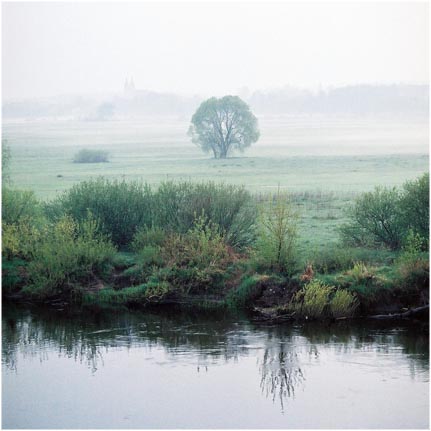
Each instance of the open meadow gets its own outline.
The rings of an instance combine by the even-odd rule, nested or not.
[[[358,193],[371,190],[376,186],[400,186],[403,182],[417,177],[428,170],[428,125],[424,119],[380,118],[374,121],[368,117],[302,116],[278,116],[260,118],[261,137],[259,142],[244,152],[224,160],[212,159],[193,144],[187,135],[188,121],[184,119],[149,119],[103,122],[51,121],[27,122],[8,122],[3,125],[3,136],[12,150],[11,179],[17,188],[31,189],[42,199],[49,200],[78,182],[99,176],[111,179],[139,180],[154,185],[167,180],[214,181],[242,185],[262,199],[269,193],[276,194],[278,189],[291,194],[300,215],[299,229],[301,246],[309,250],[321,248],[338,238],[337,228],[345,219],[344,210]],[[74,155],[83,148],[108,150],[109,163],[73,163]]]
[[[5,123],[3,133],[12,151],[11,176],[16,187],[34,190],[37,196],[43,199],[51,199],[77,182],[99,176],[111,179],[141,180],[154,186],[166,180],[214,181],[242,185],[261,198],[270,193],[277,193],[278,189],[291,193],[300,215],[300,244],[308,249],[320,248],[337,239],[337,227],[345,220],[344,209],[358,193],[371,190],[377,185],[399,186],[406,180],[415,178],[428,170],[427,140],[428,130],[426,123],[418,121],[399,121],[383,119],[379,122],[364,118],[347,117],[341,120],[329,117],[275,117],[261,119],[261,141],[245,152],[224,160],[214,160],[191,143],[187,135],[188,122],[170,119],[105,122],[75,122],[69,121],[18,123]],[[107,150],[109,154],[109,163],[82,164],[73,163],[73,156],[82,148]]]

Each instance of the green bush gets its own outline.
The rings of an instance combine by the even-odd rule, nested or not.
[[[28,262],[18,258],[15,258],[10,260],[2,260],[2,292],[5,293],[5,292],[10,293],[18,291],[27,283],[27,270]]]
[[[147,282],[150,276],[154,274],[157,269],[162,267],[165,263],[163,259],[161,247],[149,245],[141,249],[136,258],[136,264],[128,268],[122,273],[123,277],[127,277],[130,281],[130,284],[139,284]]]
[[[185,234],[174,233],[168,236],[161,250],[162,258],[170,272],[167,278],[173,285],[187,292],[197,291],[201,292],[210,288],[214,288],[218,281],[222,279],[228,265],[231,261],[231,255],[227,245],[217,225],[208,222],[206,218],[202,216],[196,219],[194,224],[190,230]]]
[[[429,239],[429,173],[426,173],[414,181],[408,181],[403,186],[400,199],[400,206],[401,220],[405,234],[412,231],[422,239],[421,250],[424,251],[428,249]],[[405,237],[405,242],[407,239],[407,234]]]
[[[53,225],[46,227],[41,236],[28,267],[28,272],[30,283],[22,290],[26,293],[42,297],[58,294],[67,294],[76,293],[81,283],[89,281],[96,275],[102,275],[116,250],[106,238],[97,233],[97,222],[92,219],[88,219],[79,225],[70,217],[64,217]]]
[[[34,255],[43,234],[43,230],[31,225],[29,221],[25,220],[21,220],[19,223],[11,224],[4,223],[2,231],[2,256],[7,259],[11,259],[15,257],[21,258],[29,261]]]
[[[400,221],[400,209],[399,205],[400,195],[399,191],[395,188],[390,189],[388,188],[376,187],[374,191],[365,193],[356,199],[354,206],[350,208],[349,213],[351,222],[341,227],[341,233],[346,244],[369,246],[373,246],[382,244],[392,249],[399,249],[402,242],[403,227]]]
[[[108,162],[108,152],[103,150],[102,150],[81,149],[74,157],[73,162],[76,163],[95,163]]]
[[[33,225],[43,223],[43,211],[42,206],[32,191],[26,191],[3,187],[2,190],[2,223],[12,224],[16,224],[23,220],[25,220]]]
[[[154,194],[154,216],[152,226],[157,226],[174,232],[185,233],[192,227],[197,216],[204,215],[207,221],[217,225],[228,243],[235,248],[243,248],[251,244],[255,238],[254,227],[256,220],[256,207],[250,194],[242,187],[224,184],[217,184],[213,182],[200,183],[184,182],[177,183],[171,182],[166,182],[161,184]]]
[[[330,307],[332,315],[336,318],[343,317],[352,317],[359,304],[356,295],[353,294],[346,290],[338,289],[335,293],[333,297],[330,302]]]
[[[146,226],[141,226],[136,232],[133,238],[131,245],[132,250],[138,253],[142,250],[147,247],[158,247],[162,246],[166,238],[166,232],[161,228],[157,227],[153,227],[149,228]]]
[[[89,210],[100,222],[101,233],[110,235],[114,243],[121,247],[126,247],[135,239],[134,249],[139,248],[139,241],[145,241],[145,235],[155,234],[161,230],[185,234],[193,225],[197,215],[204,214],[208,223],[216,224],[228,243],[234,247],[241,248],[250,244],[254,239],[254,227],[256,216],[256,210],[250,194],[240,187],[211,183],[193,183],[189,182],[177,183],[170,182],[162,183],[156,191],[152,191],[150,186],[135,182],[111,181],[101,178],[93,180],[81,182],[45,207],[45,214],[53,221],[64,215],[69,215],[79,222],[85,218]]]
[[[72,187],[47,207],[47,214],[53,219],[66,215],[70,216],[79,223],[86,219],[89,211],[99,222],[99,233],[110,236],[113,242],[118,246],[125,246],[131,242],[139,226],[152,226],[151,206],[152,193],[149,186],[136,182],[116,181],[109,181],[102,178],[82,182]]]
[[[429,236],[429,174],[425,174],[416,180],[404,183],[402,189],[376,187],[373,192],[364,193],[358,197],[355,203],[348,212],[351,221],[341,227],[341,234],[345,244],[368,246],[384,246],[394,250],[399,250],[403,245],[410,230],[420,235],[424,240],[423,247],[424,251],[428,246]]]
[[[261,210],[259,221],[259,227],[257,240],[255,246],[255,258],[257,265],[277,272],[289,274],[293,272],[296,260],[297,218],[297,214],[293,209],[287,196],[278,194],[275,201],[270,200]]]

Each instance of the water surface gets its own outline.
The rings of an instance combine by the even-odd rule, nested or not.
[[[3,309],[2,378],[3,428],[428,428],[429,368],[428,334],[421,325],[402,323],[319,324],[271,326],[255,325],[242,317],[226,313],[133,312],[95,309],[77,312],[18,308],[5,303]]]

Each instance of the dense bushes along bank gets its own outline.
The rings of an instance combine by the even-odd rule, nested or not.
[[[3,187],[2,227],[3,231],[3,294],[11,297],[44,300],[60,297],[73,302],[102,302],[131,305],[193,301],[207,306],[268,307],[276,312],[312,318],[353,316],[383,309],[398,310],[428,303],[429,262],[428,258],[429,176],[425,175],[415,181],[406,183],[401,190],[380,188],[359,197],[350,211],[350,222],[341,229],[343,244],[316,255],[299,255],[297,246],[296,225],[299,215],[294,212],[287,195],[270,196],[267,202],[259,203],[242,187],[214,183],[166,182],[155,188],[138,182],[108,181],[102,178],[78,184],[52,202],[39,202],[32,193]]]

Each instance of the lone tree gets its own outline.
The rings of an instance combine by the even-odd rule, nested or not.
[[[236,96],[225,96],[219,99],[213,97],[203,102],[192,117],[188,134],[192,137],[192,141],[198,145],[206,152],[212,152],[216,159],[222,159],[226,158],[230,151],[234,149],[242,151],[253,143],[257,141],[260,135],[257,118],[252,113],[246,103]]]

